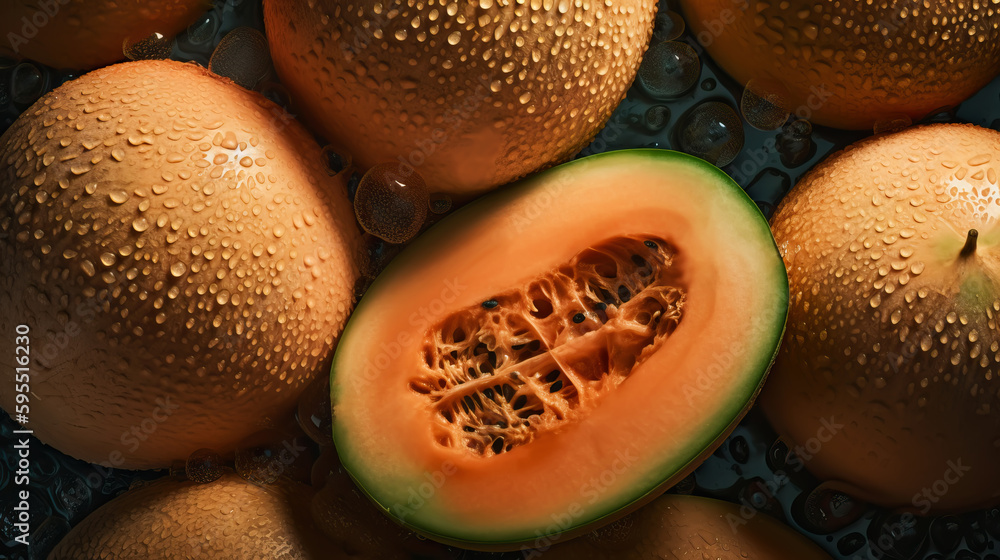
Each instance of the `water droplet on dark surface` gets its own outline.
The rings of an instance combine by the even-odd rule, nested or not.
[[[670,109],[664,105],[655,105],[647,109],[643,117],[644,128],[651,133],[655,133],[665,129],[670,120],[671,116]]]
[[[445,193],[434,193],[429,196],[429,209],[433,214],[442,215],[447,213],[452,210],[453,202],[451,196]]]
[[[242,477],[252,483],[260,485],[274,484],[279,477],[286,476],[296,480],[309,481],[311,463],[315,459],[312,445],[306,436],[294,434],[284,430],[267,429],[250,436],[238,445],[235,454],[235,471]]]
[[[778,86],[766,84],[752,79],[745,87],[740,104],[742,114],[750,126],[765,131],[775,130],[783,125],[789,119],[789,113],[786,108],[788,102]]]
[[[185,40],[193,46],[202,46],[207,45],[213,42],[221,24],[218,14],[214,10],[208,12],[197,20],[187,28]]]
[[[866,545],[867,541],[864,535],[860,533],[854,532],[846,535],[840,538],[837,543],[837,549],[839,553],[845,556],[848,556],[857,552]]]
[[[981,512],[980,523],[983,528],[995,539],[1000,540],[1000,508],[991,508]]]
[[[309,384],[300,397],[296,413],[296,418],[301,429],[314,441],[320,445],[333,445],[332,433],[333,425],[330,391],[329,377],[324,375]]]
[[[338,153],[332,146],[328,145],[322,149],[321,154],[323,164],[328,174],[332,176],[341,172],[346,168],[350,166],[351,162],[350,158]]]
[[[986,550],[990,540],[989,536],[984,529],[973,523],[966,523],[965,536],[965,545],[972,551],[978,553],[982,553]]]
[[[792,507],[793,515],[803,528],[815,534],[824,535],[833,533],[849,526],[862,517],[868,508],[866,504],[858,501],[848,495],[822,484],[808,493],[804,493],[797,498]]]
[[[680,125],[679,144],[682,151],[701,158],[717,166],[722,167],[732,162],[743,148],[744,142],[744,134],[742,120],[732,107],[722,102],[706,102],[694,108],[684,116]]]
[[[25,62],[17,65],[14,69],[11,78],[10,88],[11,94],[11,100],[15,103],[21,105],[29,105],[33,103],[46,91],[46,77],[44,73],[40,68],[29,62]]]
[[[776,136],[776,146],[779,152],[782,164],[789,168],[796,168],[806,163],[813,156],[814,146],[811,138],[812,128],[810,122],[803,120],[797,120],[785,125],[784,129]]]
[[[407,242],[419,232],[425,221],[428,210],[428,195],[423,178],[414,170],[397,163],[389,163],[373,166],[362,178],[354,198],[355,214],[360,224],[365,231],[389,242],[397,244]]]
[[[131,61],[146,60],[162,60],[170,58],[173,48],[173,39],[157,32],[146,37],[137,39],[127,38],[124,40],[122,48],[124,56]]]
[[[400,253],[403,247],[401,245],[389,243],[382,239],[370,234],[365,234],[360,245],[361,254],[359,260],[359,266],[362,276],[372,279],[379,275],[394,257]]]
[[[697,82],[700,75],[701,65],[697,54],[691,46],[677,41],[668,41],[654,45],[648,50],[638,71],[637,82],[649,95],[657,99],[669,99],[682,95],[693,87]]]
[[[209,70],[221,76],[229,78],[242,87],[252,89],[272,71],[270,52],[266,38],[263,33],[251,27],[239,27],[230,32],[221,40],[213,53],[209,62]]]
[[[746,505],[757,511],[764,513],[784,522],[785,515],[780,503],[777,499],[776,493],[779,489],[772,479],[770,485],[759,477],[751,478],[741,489],[737,501],[742,504]]]
[[[686,23],[679,13],[672,10],[661,8],[656,17],[654,24],[652,43],[668,41],[673,41],[679,38],[683,35],[686,28]]]
[[[288,112],[291,106],[290,94],[284,86],[278,82],[270,80],[265,80],[257,85],[256,90],[266,98],[277,105],[285,111],[285,114],[275,114],[275,118],[284,122],[292,122],[295,116]]]
[[[930,536],[937,550],[944,552],[950,552],[957,548],[963,537],[964,528],[961,519],[955,516],[945,516],[933,520],[930,525]]]
[[[869,542],[875,543],[883,552],[891,554],[893,558],[901,560],[911,560],[920,556],[928,547],[928,527],[929,521],[925,518],[919,518],[909,514],[886,514],[874,520],[868,530]]]
[[[218,479],[224,474],[224,463],[221,455],[210,449],[200,449],[191,453],[185,463],[184,472],[187,479],[198,483],[208,483]]]
[[[750,455],[750,449],[747,440],[741,436],[737,436],[730,439],[729,444],[729,450],[733,460],[740,464],[745,464],[749,461]]]
[[[696,490],[697,486],[695,473],[691,473],[671,488],[671,493],[682,494],[691,494]]]

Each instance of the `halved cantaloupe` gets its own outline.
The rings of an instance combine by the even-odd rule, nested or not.
[[[752,201],[721,171],[691,156],[658,150],[635,150],[598,155],[555,168],[476,201],[438,224],[402,253],[378,279],[360,303],[340,343],[333,366],[334,439],[344,465],[367,495],[398,521],[433,539],[480,549],[512,549],[560,533],[578,533],[628,513],[686,475],[723,440],[750,406],[772,361],[785,324],[788,293],[786,273],[767,224]]]

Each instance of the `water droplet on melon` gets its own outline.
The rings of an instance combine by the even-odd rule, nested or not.
[[[126,202],[129,198],[129,194],[125,191],[121,189],[116,189],[109,193],[109,198],[113,203],[118,204],[122,204]]]

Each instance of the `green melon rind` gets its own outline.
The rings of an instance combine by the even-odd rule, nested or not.
[[[651,164],[669,169],[672,165],[685,165],[704,175],[707,181],[692,188],[717,188],[719,197],[727,196],[741,204],[746,212],[745,219],[757,226],[762,241],[766,239],[774,251],[774,296],[784,313],[775,313],[773,328],[764,330],[772,335],[757,346],[761,351],[749,361],[751,365],[741,387],[729,393],[731,397],[724,408],[733,412],[731,416],[719,415],[716,422],[703,423],[702,437],[691,440],[686,447],[666,456],[666,460],[655,469],[663,482],[639,488],[632,495],[616,500],[617,506],[580,518],[580,522],[552,540],[564,540],[625,515],[655,498],[689,474],[721,444],[751,407],[776,356],[785,327],[789,296],[788,282],[785,268],[767,221],[757,206],[731,178],[718,168],[698,158],[683,153],[656,149],[635,149],[603,153],[573,161],[516,183],[474,201],[430,228],[393,260],[371,286],[354,311],[340,340],[331,371],[331,398],[334,408],[339,399],[338,368],[350,353],[351,342],[355,336],[364,337],[364,328],[351,328],[363,323],[366,311],[382,290],[390,289],[395,277],[439,251],[447,251],[456,238],[452,232],[461,230],[505,203],[544,186],[560,175],[579,173],[584,176],[590,166],[635,160],[636,165]],[[368,488],[379,484],[363,467],[364,462],[351,454],[349,435],[343,432],[342,424],[334,421],[333,435],[342,464],[359,488],[384,512],[401,525],[440,542],[484,550],[510,550],[538,539],[535,533],[491,537],[487,535],[464,534],[458,526],[446,534],[433,528],[433,523],[421,524],[421,515],[415,515],[405,522],[393,517],[389,507],[382,504]]]

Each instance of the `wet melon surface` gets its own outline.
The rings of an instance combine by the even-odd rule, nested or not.
[[[365,492],[394,519],[434,539],[483,549],[514,548],[551,533],[579,532],[624,515],[687,474],[731,431],[758,392],[783,330],[787,306],[787,277],[766,223],[754,204],[721,171],[694,158],[670,152],[642,150],[596,156],[565,165],[481,199],[440,223],[410,246],[375,283],[357,309],[337,351],[332,376],[335,439],[344,465]]]
[[[540,556],[548,560],[640,560],[663,559],[745,560],[832,560],[821,549],[782,523],[763,513],[746,518],[738,505],[714,499],[687,495],[666,494],[640,510],[612,524],[578,539],[557,544]]]

